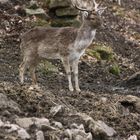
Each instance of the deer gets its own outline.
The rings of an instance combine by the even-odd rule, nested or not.
[[[82,15],[83,19],[80,27],[79,28],[73,27],[36,27],[28,31],[21,36],[21,41],[20,48],[22,52],[23,56],[23,60],[19,67],[19,75],[20,81],[23,85],[24,81],[24,75],[27,68],[29,69],[31,75],[32,83],[33,86],[37,86],[37,80],[35,72],[37,66],[39,62],[43,59],[59,59],[61,60],[67,75],[68,83],[68,87],[70,91],[74,91],[73,85],[72,82],[72,71],[74,75],[75,89],[75,90],[79,92],[81,91],[79,86],[78,73],[78,65],[80,57],[83,55],[87,47],[90,46],[92,42],[95,37],[96,31],[101,25],[101,15],[105,9],[106,8],[100,7],[99,8],[99,4],[94,0],[91,0],[92,5],[89,9],[89,7],[85,7],[83,6],[81,1],[75,0],[71,0],[72,6],[79,10],[79,11],[83,13]]]

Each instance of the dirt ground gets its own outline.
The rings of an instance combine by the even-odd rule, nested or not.
[[[18,72],[18,68],[22,59],[19,46],[20,42],[19,35],[30,28],[26,22],[26,17],[21,17],[16,15],[12,7],[7,8],[8,5],[0,6],[0,36],[1,34],[0,43],[0,93],[6,94],[8,98],[13,100],[20,106],[21,112],[16,112],[8,108],[4,109],[0,109],[0,118],[4,118],[6,120],[14,121],[14,116],[27,117],[45,117],[51,120],[55,120],[61,122],[66,128],[69,127],[70,123],[81,123],[74,117],[70,117],[65,113],[54,117],[50,115],[50,108],[56,105],[62,105],[74,112],[78,112],[85,113],[90,116],[95,120],[101,120],[110,126],[114,128],[117,133],[118,140],[127,139],[131,135],[135,134],[140,140],[140,114],[136,111],[132,105],[126,105],[129,110],[129,115],[125,115],[123,114],[121,101],[126,98],[127,95],[132,95],[140,97],[140,90],[139,85],[121,87],[122,82],[136,72],[140,70],[140,24],[140,4],[139,0],[134,1],[130,0],[128,1],[124,0],[121,7],[114,3],[105,3],[108,8],[104,15],[104,21],[107,25],[97,33],[96,42],[106,42],[110,45],[117,56],[117,62],[121,68],[121,72],[119,76],[116,76],[108,72],[108,66],[110,63],[93,62],[86,59],[81,59],[79,66],[79,76],[80,86],[82,91],[79,93],[73,92],[69,92],[67,86],[67,80],[61,62],[57,61],[58,62],[51,62],[59,68],[59,72],[43,73],[37,69],[38,81],[42,91],[29,91],[28,89],[30,85],[30,78],[27,74],[24,86],[19,83]],[[123,11],[124,16],[120,16],[115,13],[118,7]],[[0,129],[1,135],[5,133]],[[5,113],[6,109],[10,114]],[[107,99],[104,103],[103,99]],[[18,1],[14,3],[16,5]],[[33,140],[34,136],[32,136]]]

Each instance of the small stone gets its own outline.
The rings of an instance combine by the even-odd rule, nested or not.
[[[59,106],[52,107],[50,111],[51,115],[54,116],[60,112],[62,112],[63,108],[62,105],[57,105]]]
[[[41,128],[43,131],[56,131],[57,129],[49,125],[42,125]]]
[[[81,130],[85,132],[84,125],[83,124],[79,125],[78,125],[74,123],[71,125],[72,130],[73,129],[77,129]]]
[[[44,135],[42,131],[37,131],[36,134],[36,140],[44,140],[44,138],[45,140]]]
[[[138,140],[136,135],[132,135],[127,139],[130,140]]]
[[[52,122],[54,126],[55,127],[61,129],[63,129],[63,127],[62,123],[54,121],[55,122]]]
[[[38,128],[40,128],[45,125],[50,126],[50,123],[48,119],[44,118],[33,118],[33,120],[35,124]]]
[[[0,126],[1,128],[4,124],[0,118]]]
[[[30,136],[25,129],[21,128],[22,129],[18,130],[18,135],[21,139],[26,140],[26,139],[30,139]]]
[[[107,98],[105,97],[101,97],[101,99],[102,103],[106,103],[107,102]]]

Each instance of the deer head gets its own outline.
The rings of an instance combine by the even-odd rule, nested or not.
[[[98,3],[94,0],[85,0],[87,1],[83,0],[71,0],[73,7],[74,7],[80,11],[81,13],[82,11],[82,19],[85,20],[89,20],[92,25],[93,23],[94,28],[96,26],[100,26],[101,24],[101,16],[104,11],[106,8],[107,7],[103,7],[99,6],[102,4],[100,3]]]

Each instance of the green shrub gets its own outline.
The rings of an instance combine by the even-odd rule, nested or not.
[[[114,75],[119,76],[120,74],[120,69],[118,65],[116,64],[112,65],[109,69],[109,72],[113,74]]]

